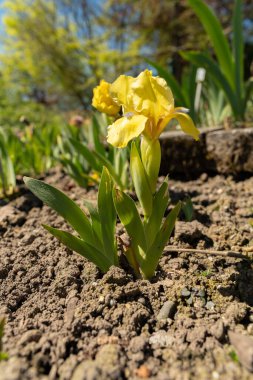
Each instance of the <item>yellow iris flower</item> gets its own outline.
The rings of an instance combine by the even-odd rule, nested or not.
[[[112,98],[110,94],[110,90],[111,84],[103,80],[101,80],[99,85],[98,86],[94,88],[93,93],[92,105],[99,111],[103,113],[105,113],[110,116],[116,116],[120,110],[120,106],[117,105]]]
[[[199,133],[192,120],[187,114],[185,109],[181,107],[174,107],[174,100],[173,95],[165,80],[159,77],[153,77],[151,71],[145,70],[136,78],[129,76],[122,75],[114,82],[110,86],[109,90],[111,98],[118,107],[122,107],[123,117],[116,120],[113,124],[109,126],[107,139],[109,143],[116,147],[121,148],[125,147],[129,141],[137,137],[142,134],[150,140],[154,140],[158,139],[163,130],[171,119],[177,119],[183,131],[191,136],[198,141]],[[97,105],[94,106],[99,109]]]

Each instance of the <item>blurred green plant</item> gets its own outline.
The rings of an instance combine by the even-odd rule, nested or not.
[[[21,141],[23,145],[24,152],[23,161],[23,169],[21,173],[37,174],[41,174],[47,172],[56,162],[56,158],[59,152],[59,148],[56,143],[57,141],[57,137],[61,131],[60,126],[51,124],[47,124],[42,127],[33,126],[29,126],[25,128],[23,136],[21,137]]]
[[[237,121],[241,121],[245,120],[248,102],[250,98],[253,87],[253,81],[251,77],[245,84],[244,79],[244,66],[243,62],[244,52],[242,9],[242,0],[235,0],[232,24],[232,47],[230,48],[228,40],[218,19],[213,12],[203,0],[188,0],[188,4],[193,9],[207,33],[217,59],[217,63],[212,57],[210,53],[204,53],[196,51],[181,52],[182,57],[189,61],[193,64],[200,67],[204,67],[220,89],[224,92],[225,96],[231,107],[234,116]]]
[[[190,197],[186,197],[182,202],[182,210],[184,214],[185,218],[186,221],[189,222],[193,220],[194,216],[194,207],[192,201]]]
[[[239,363],[240,362],[237,354],[235,350],[234,351],[233,349],[229,351],[229,355],[232,361],[236,363]]]
[[[210,278],[213,273],[213,269],[207,269],[205,270],[201,272],[200,271],[200,276],[206,277]]]
[[[200,100],[200,106],[198,110],[195,109],[196,85],[197,85],[196,80],[197,66],[191,63],[190,67],[185,69],[182,76],[182,80],[180,84],[169,70],[152,61],[148,60],[147,62],[155,69],[158,75],[164,78],[172,90],[175,97],[176,104],[180,104],[183,103],[189,110],[189,114],[195,122],[203,126],[213,127],[221,125],[227,117],[232,116],[231,108],[226,99],[223,90],[219,88],[207,74],[206,80],[203,83],[202,92]]]
[[[105,134],[108,123],[108,118],[94,115],[91,121],[87,127],[85,133],[77,135],[72,133],[72,130],[65,129],[65,132],[59,140],[58,138],[61,148],[61,154],[59,159],[67,173],[77,182],[79,186],[86,187],[90,184],[98,184],[102,174],[103,166],[106,166],[114,180],[121,189],[128,189],[130,185],[128,167],[128,149],[119,150],[111,146],[105,146]]]
[[[28,125],[20,129],[9,127],[2,128],[5,144],[5,150],[9,157],[13,165],[16,174],[22,175],[27,174],[35,174],[37,175],[42,174],[49,170],[57,161],[56,160],[59,154],[59,148],[57,144],[57,137],[62,131],[62,127],[59,125],[47,124],[42,126],[36,125],[37,126]]]
[[[128,70],[140,61],[139,51],[143,38],[135,32],[134,38],[125,33],[120,35],[124,37],[124,49],[122,43],[118,48],[117,43],[119,39],[119,28],[114,29],[114,37],[109,25],[105,25],[102,20],[110,20],[104,14],[105,6],[102,1],[99,5],[91,1],[84,1],[56,0],[52,2],[45,0],[2,0],[4,33],[2,39],[4,48],[0,51],[2,74],[10,90],[19,95],[20,101],[24,98],[46,105],[55,104],[60,113],[63,109],[87,108],[90,104],[90,98],[93,87],[106,72],[108,76],[115,76],[115,70]]]
[[[10,195],[14,192],[16,185],[16,179],[15,175],[14,166],[8,151],[7,143],[7,139],[6,136],[2,130],[0,130],[0,197],[5,197]]]
[[[80,209],[78,205],[63,193],[57,189],[49,185],[42,181],[34,179],[28,177],[24,177],[24,181],[29,189],[40,199],[62,216],[77,233],[79,237],[68,232],[57,229],[47,225],[42,226],[70,249],[80,254],[95,264],[103,272],[108,271],[109,267],[113,265],[118,265],[118,259],[115,235],[116,215],[112,197],[113,182],[107,169],[104,166],[98,192],[98,202],[97,207],[88,202],[84,203],[90,213],[90,218]]]
[[[222,126],[226,120],[232,117],[232,112],[230,104],[228,103],[223,90],[217,86],[214,82],[207,77],[207,79],[203,86],[202,95],[200,103],[199,114],[199,119],[201,120],[201,124],[210,127],[215,127]]]
[[[4,319],[0,319],[0,361],[5,360],[9,359],[8,358],[8,354],[3,351],[3,347],[2,340],[4,333],[5,319],[3,318]]]

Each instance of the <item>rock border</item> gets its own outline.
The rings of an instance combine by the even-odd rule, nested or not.
[[[170,132],[163,133],[160,138],[162,151],[161,175],[165,175],[169,173],[173,178],[179,176],[182,178],[189,179],[197,176],[203,173],[216,174],[218,173],[227,175],[231,174],[236,175],[240,173],[253,174],[253,128],[244,128],[228,130],[220,129],[212,129],[206,128],[201,130],[199,142],[197,142],[187,135],[180,131]]]

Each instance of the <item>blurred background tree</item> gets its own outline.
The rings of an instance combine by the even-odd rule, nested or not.
[[[71,110],[81,111],[90,108],[92,89],[102,77],[111,82],[120,73],[136,74],[147,65],[144,58],[149,58],[165,67],[170,66],[172,72],[180,83],[187,62],[183,61],[179,53],[180,50],[196,49],[203,50],[208,46],[208,40],[199,21],[187,4],[187,0],[52,0],[6,0],[2,3],[4,27],[2,38],[0,73],[1,88],[0,93],[0,100],[2,111],[0,110],[1,124],[8,118],[14,123],[22,113],[30,113],[41,118],[44,113],[44,119],[51,117],[51,113],[64,113]],[[246,46],[245,64],[247,68],[246,75],[250,75],[249,70],[253,55],[253,6],[251,0],[244,0],[245,19],[244,23]],[[232,34],[230,29],[233,0],[205,0],[219,16],[227,35]]]

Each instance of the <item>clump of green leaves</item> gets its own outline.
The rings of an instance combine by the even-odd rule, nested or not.
[[[46,204],[60,214],[76,232],[77,236],[65,231],[57,229],[47,225],[42,226],[70,249],[80,254],[95,264],[102,272],[106,272],[113,265],[118,266],[119,262],[115,237],[116,211],[130,238],[129,245],[125,247],[125,254],[137,277],[151,278],[155,271],[158,261],[174,227],[175,222],[181,207],[180,202],[176,205],[163,221],[163,217],[168,205],[169,198],[168,193],[168,180],[166,179],[153,197],[150,192],[142,195],[138,192],[139,199],[145,203],[148,196],[150,203],[150,214],[142,218],[133,199],[114,184],[113,179],[106,167],[104,166],[98,192],[98,202],[97,207],[88,202],[83,203],[89,211],[90,219],[76,203],[59,190],[40,180],[24,177],[24,181],[31,191]],[[132,158],[136,157],[140,160],[135,144],[133,142],[131,154]],[[141,162],[139,168],[143,168]],[[142,176],[139,181],[143,180]]]
[[[168,184],[168,179],[166,178],[158,190],[153,194],[145,171],[143,162],[140,155],[135,142],[133,142],[130,157],[130,168],[135,190],[142,209],[140,214],[135,203],[131,197],[119,189],[114,188],[113,198],[117,212],[122,223],[125,227],[130,239],[129,245],[125,249],[125,253],[128,260],[135,271],[136,275],[149,279],[153,276],[164,248],[172,232],[181,207],[180,202],[174,207],[164,220],[163,219],[169,203]]]
[[[202,0],[188,0],[189,5],[193,9],[203,26],[210,40],[218,62],[213,59],[210,54],[196,51],[186,52],[181,53],[184,58],[196,66],[205,67],[208,73],[212,78],[216,84],[223,92],[232,109],[235,119],[240,121],[245,119],[248,103],[251,97],[253,87],[253,83],[252,79],[244,83],[244,73],[243,52],[244,46],[243,35],[242,0],[234,0],[234,10],[232,22],[232,47],[231,47],[218,19],[206,3]]]
[[[74,135],[72,132],[69,137],[69,131],[63,135],[60,142],[61,146],[61,154],[59,159],[65,170],[74,180],[80,187],[86,187],[90,184],[98,184],[101,177],[103,166],[107,167],[116,184],[122,189],[128,189],[130,184],[129,177],[128,152],[127,148],[119,150],[110,145],[106,147],[103,141],[105,138],[104,128],[108,123],[108,119],[104,120],[94,115],[86,133]]]
[[[0,322],[0,361],[3,360],[7,360],[8,358],[8,354],[3,351],[3,347],[2,340],[4,333],[5,319],[1,319]]]
[[[19,175],[32,174],[41,174],[47,172],[56,162],[59,152],[59,148],[57,145],[57,138],[62,128],[60,130],[60,125],[55,124],[35,125],[30,124],[18,129],[11,127],[4,127],[2,131],[0,131],[0,158],[2,157],[4,172],[8,170],[9,174],[8,177],[13,188],[15,177],[14,172]]]
[[[114,122],[108,128],[107,141],[116,148],[125,148],[132,139],[130,157],[130,172],[135,192],[139,202],[140,210],[129,195],[122,190],[122,186],[118,181],[113,167],[102,160],[103,168],[98,194],[98,206],[95,210],[89,206],[90,220],[75,203],[58,190],[43,182],[29,178],[23,179],[28,187],[43,201],[66,219],[80,236],[75,236],[65,231],[59,230],[49,226],[43,226],[67,246],[94,262],[103,272],[107,271],[111,265],[119,265],[115,241],[116,211],[127,232],[129,239],[124,246],[124,251],[129,263],[135,271],[136,276],[149,279],[154,275],[159,259],[172,232],[181,207],[180,201],[164,219],[165,213],[169,205],[168,184],[167,178],[157,191],[157,183],[161,161],[161,149],[159,137],[169,120],[177,117],[181,124],[182,129],[197,140],[199,133],[190,117],[186,113],[184,108],[174,108],[174,100],[172,94],[165,81],[152,76],[152,72],[145,70],[136,78],[121,76],[112,85],[103,81],[94,90],[93,105],[102,112],[115,117]],[[92,154],[101,158],[99,151]],[[86,156],[91,154],[84,146]],[[119,115],[122,107],[123,116]],[[82,147],[75,145],[77,150]],[[130,111],[124,114],[125,110]]]
[[[205,277],[209,277],[213,274],[213,270],[211,269],[207,269],[201,272],[200,273],[201,276]]]
[[[30,190],[40,199],[53,209],[66,220],[69,225],[76,231],[77,236],[65,231],[57,229],[47,225],[42,226],[70,249],[80,254],[95,264],[102,272],[106,272],[113,265],[118,266],[118,257],[115,236],[116,214],[113,202],[112,195],[113,183],[108,170],[104,168],[102,174],[98,194],[98,202],[97,207],[86,201],[84,205],[88,208],[89,218],[78,205],[61,191],[53,187],[42,181],[34,179],[28,177],[24,177],[24,181]]]

